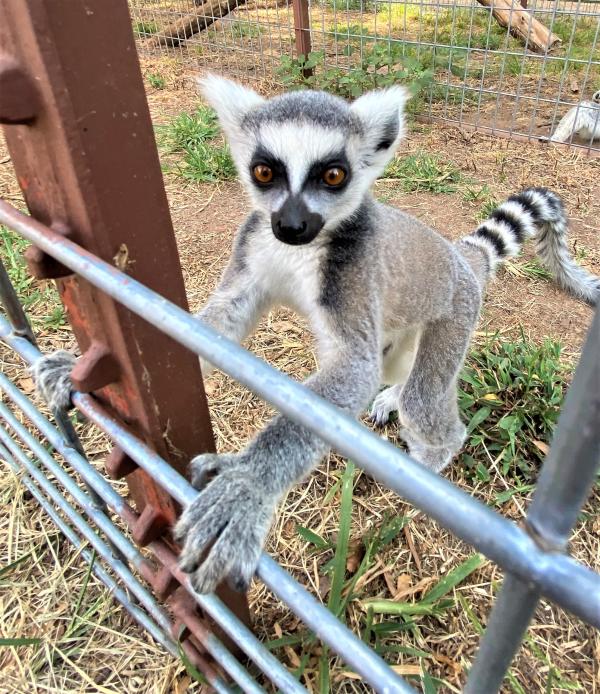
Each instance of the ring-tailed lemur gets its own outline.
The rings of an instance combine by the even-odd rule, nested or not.
[[[357,417],[376,394],[381,383],[390,386],[375,398],[371,417],[381,425],[397,409],[403,438],[413,456],[432,470],[441,471],[462,446],[466,433],[457,408],[457,379],[478,317],[484,288],[498,262],[516,254],[527,237],[536,237],[538,254],[566,290],[593,305],[600,294],[600,281],[571,260],[566,242],[567,221],[559,197],[541,187],[522,191],[498,207],[472,234],[453,244],[416,219],[374,199],[369,189],[394,154],[404,129],[405,89],[398,87],[367,93],[351,104],[323,92],[297,91],[265,100],[252,90],[211,75],[203,81],[204,95],[217,111],[242,180],[251,197],[253,210],[235,236],[232,254],[220,282],[198,317],[232,340],[241,341],[271,307],[284,303],[307,317],[318,342],[319,370],[306,381],[307,387]],[[200,455],[191,462],[192,483],[201,492],[180,518],[174,533],[183,543],[181,562],[199,592],[210,592],[225,576],[237,588],[246,588],[254,572],[276,505],[291,485],[305,477],[327,451],[327,445],[307,429],[278,415],[239,453]],[[43,386],[43,363],[35,369]],[[211,366],[203,362],[205,376]]]
[[[577,135],[590,142],[596,139],[600,138],[600,90],[593,94],[592,101],[582,101],[578,105],[571,108],[560,121],[550,140],[554,142],[565,142],[570,141],[573,136]]]

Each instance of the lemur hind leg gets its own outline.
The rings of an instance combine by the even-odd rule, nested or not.
[[[466,325],[456,320],[443,319],[430,324],[423,332],[416,355],[414,366],[400,396],[399,418],[402,424],[400,435],[409,447],[410,454],[429,469],[439,472],[445,468],[462,446],[466,437],[466,428],[460,420],[457,399],[457,380],[471,336],[471,321]]]
[[[382,381],[386,384],[394,384],[379,393],[374,400],[371,407],[370,418],[377,426],[383,426],[388,422],[391,414],[399,409],[400,396],[414,364],[420,332],[417,328],[411,328],[393,336],[384,348]]]

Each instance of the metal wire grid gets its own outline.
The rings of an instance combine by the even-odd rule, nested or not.
[[[352,72],[375,44],[384,45],[400,62],[408,56],[434,71],[434,82],[422,93],[417,110],[426,120],[447,122],[494,133],[536,140],[550,136],[565,113],[600,88],[600,4],[566,0],[533,0],[525,10],[563,40],[546,54],[531,51],[530,34],[525,42],[511,36],[510,29],[519,10],[510,11],[508,28],[501,28],[487,7],[461,0],[305,0],[253,0],[237,6],[230,0],[231,11],[224,16],[209,11],[210,2],[195,7],[192,0],[129,0],[140,51],[144,54],[150,32],[161,32],[173,19],[195,11],[214,20],[209,28],[180,43],[178,49],[162,48],[192,67],[217,69],[246,78],[278,82],[281,55],[293,55],[294,27],[291,3],[309,2],[310,23],[303,29],[310,34],[313,50],[323,52],[323,61],[316,69],[317,74],[332,67]],[[569,137],[570,145],[600,153],[600,140]],[[600,125],[600,106],[593,106]]]
[[[0,201],[0,221],[126,307],[228,373],[290,417],[312,430],[367,471],[502,566],[508,573],[465,691],[480,694],[496,691],[527,626],[541,594],[600,628],[600,577],[565,555],[566,540],[595,477],[600,447],[600,311],[596,314],[582,359],[568,395],[551,453],[542,471],[525,529],[521,529],[415,462],[322,399],[226,339],[131,278],[8,205]],[[15,470],[25,470],[24,481],[72,541],[80,544],[86,538],[110,570],[95,564],[97,575],[111,588],[127,610],[172,653],[178,650],[165,612],[131,571],[144,575],[147,561],[87,493],[78,487],[4,405],[0,405],[0,453]],[[414,690],[269,557],[262,555],[256,576],[378,692],[408,692]],[[173,552],[160,541],[151,543],[150,549],[223,629],[283,692],[305,691],[284,668],[216,597],[195,595],[187,577],[177,567]],[[92,396],[74,393],[74,405],[111,438],[113,442],[182,504],[190,503],[196,494],[192,487],[159,456],[112,418]],[[0,388],[105,504],[129,524],[134,513],[109,483],[67,442],[6,377],[0,375]],[[14,294],[3,283],[0,293],[13,325],[0,318],[0,337],[30,364],[41,356],[15,319]],[[215,659],[245,691],[261,691],[258,685],[215,637],[203,631],[202,642]],[[67,491],[88,517],[86,521],[64,498],[58,488]],[[210,680],[217,691],[229,691],[228,686],[214,673]],[[58,484],[53,485],[40,470],[39,463],[53,473]],[[98,537],[90,522],[103,532],[106,542]],[[33,456],[33,460],[15,441],[15,436]],[[117,588],[123,584],[134,597]]]

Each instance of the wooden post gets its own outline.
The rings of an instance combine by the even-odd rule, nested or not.
[[[295,42],[296,54],[297,58],[303,55],[307,57],[311,51],[310,17],[308,0],[292,0],[294,17]],[[312,74],[312,68],[304,71],[305,78]]]

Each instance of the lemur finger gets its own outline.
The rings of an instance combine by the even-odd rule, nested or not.
[[[199,522],[189,532],[181,553],[179,560],[180,565],[183,571],[190,573],[196,570],[203,560],[203,555],[210,544],[223,533],[227,525],[227,519],[217,519],[215,513],[212,518],[208,517]]]
[[[228,576],[234,563],[237,552],[237,547],[236,538],[232,534],[228,526],[220,536],[211,549],[208,555],[194,573],[192,579],[192,583],[196,591],[202,594],[214,592],[219,583]]]
[[[203,454],[196,457],[190,462],[191,474],[191,482],[193,487],[199,490],[205,487],[210,477],[221,471],[222,467],[221,455],[211,453],[209,454]]]
[[[64,350],[59,350],[43,357],[37,361],[29,368],[38,391],[46,401],[51,409],[68,409],[72,406],[71,399],[72,384],[70,376],[73,367],[76,361],[76,356]]]
[[[209,486],[199,493],[195,500],[184,510],[173,530],[173,534],[176,540],[182,541],[188,533],[192,532],[193,527],[199,523],[208,524],[213,518],[223,517],[225,514],[223,506],[220,502],[219,492]]]

